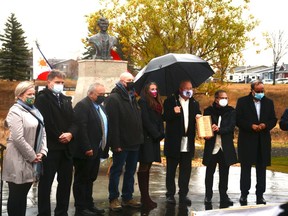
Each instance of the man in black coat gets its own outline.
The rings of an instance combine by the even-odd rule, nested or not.
[[[208,205],[212,205],[211,201],[213,194],[213,178],[215,171],[217,163],[219,164],[219,185],[220,203],[220,207],[227,207],[233,205],[233,201],[227,195],[229,171],[230,165],[237,163],[237,157],[236,152],[233,141],[234,135],[234,130],[236,122],[236,113],[234,108],[228,105],[228,98],[227,93],[223,90],[219,90],[215,92],[213,105],[208,107],[204,111],[204,115],[211,116],[212,124],[212,129],[214,133],[214,137],[205,137],[205,144],[203,158],[203,163],[206,167],[205,184],[205,199],[204,203],[209,209]]]
[[[138,159],[138,151],[144,140],[143,137],[143,133],[141,111],[137,103],[135,95],[135,91],[133,87],[134,83],[134,76],[127,72],[125,72],[120,75],[120,80],[109,96],[105,101],[105,106],[108,117],[109,130],[108,143],[113,153],[113,163],[110,170],[109,183],[109,193],[110,209],[113,211],[118,211],[122,209],[122,206],[126,206],[134,208],[138,208],[141,207],[141,203],[133,198],[134,186],[134,175],[136,170]],[[119,189],[118,189],[120,177],[122,173],[123,165],[125,167],[122,191],[122,203],[117,199],[120,195]]]
[[[43,174],[40,178],[38,189],[38,216],[46,216],[51,215],[51,207],[50,200],[51,188],[56,172],[57,174],[57,179],[58,183],[56,195],[56,207],[54,211],[55,216],[68,216],[67,210],[68,211],[70,196],[70,191],[72,180],[73,163],[72,158],[72,141],[77,131],[77,127],[74,123],[74,112],[72,107],[71,98],[62,94],[65,76],[62,72],[53,69],[48,76],[48,83],[47,88],[39,92],[35,102],[35,105],[39,110],[44,118],[45,128],[47,136],[47,142],[48,152],[47,156],[43,161]]]
[[[88,89],[87,96],[79,102],[76,105],[74,109],[75,113],[75,117],[79,130],[75,138],[75,148],[73,156],[74,170],[74,176],[73,191],[76,211],[75,216],[88,216],[98,214],[103,214],[105,211],[94,206],[93,199],[93,183],[97,178],[100,162],[100,156],[104,151],[106,144],[108,129],[108,123],[106,114],[104,108],[101,104],[104,101],[105,89],[103,85],[98,83],[92,83]]]
[[[194,155],[195,149],[195,133],[196,115],[201,113],[198,102],[192,97],[193,93],[191,81],[181,81],[179,89],[179,94],[177,94],[167,98],[164,102],[164,120],[166,121],[166,125],[164,149],[164,153],[166,157],[167,164],[166,181],[166,186],[167,190],[166,195],[166,202],[172,204],[176,203],[174,196],[176,191],[175,180],[175,176],[177,167],[179,164],[179,178],[178,182],[179,190],[179,202],[183,204],[191,205],[191,201],[187,196],[189,189],[189,183],[191,172],[191,161]]]
[[[240,184],[241,196],[239,201],[241,205],[247,205],[247,198],[251,185],[251,169],[252,165],[255,165],[257,182],[256,187],[256,204],[267,204],[263,196],[266,189],[266,167],[271,165],[271,137],[270,130],[274,128],[277,122],[277,119],[275,115],[274,104],[272,100],[264,96],[264,84],[260,81],[256,81],[251,84],[251,91],[249,95],[239,98],[236,107],[236,124],[239,128],[238,143],[238,151],[239,161],[241,164],[241,175]]]

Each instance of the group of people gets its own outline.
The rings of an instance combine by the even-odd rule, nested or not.
[[[175,175],[179,165],[178,189],[179,203],[190,206],[192,201],[188,198],[191,164],[195,151],[196,119],[202,116],[199,104],[193,97],[193,86],[189,80],[182,81],[177,92],[162,102],[157,83],[151,82],[145,85],[138,101],[133,87],[134,76],[127,72],[122,73],[119,80],[109,96],[105,98],[105,87],[99,83],[94,83],[89,86],[87,96],[72,107],[71,98],[62,94],[65,76],[61,71],[53,70],[48,74],[47,87],[35,96],[35,85],[28,81],[20,82],[15,90],[16,103],[10,108],[5,122],[10,131],[10,135],[7,141],[7,150],[3,165],[3,180],[8,181],[9,195],[7,206],[9,216],[24,216],[26,212],[27,194],[34,181],[38,181],[38,216],[51,216],[50,196],[52,184],[57,173],[57,183],[55,216],[68,216],[71,185],[74,197],[75,216],[103,215],[106,210],[96,207],[93,197],[93,183],[97,178],[101,158],[107,158],[109,149],[113,152],[113,161],[109,175],[109,207],[111,211],[119,211],[125,207],[154,209],[158,204],[152,200],[149,194],[149,182],[150,170],[153,162],[161,162],[160,141],[164,139],[164,153],[167,162],[166,173],[166,202],[172,205],[176,204],[175,196],[176,192]],[[238,162],[237,156],[233,141],[235,125],[239,128],[238,145],[238,154],[241,165],[241,175],[240,184],[241,196],[239,200],[242,205],[247,205],[247,198],[251,185],[251,166],[256,165],[257,184],[256,188],[257,204],[265,204],[264,194],[266,186],[266,166],[271,165],[271,141],[270,130],[276,125],[277,121],[272,100],[264,96],[264,85],[260,80],[251,84],[251,91],[249,95],[238,99],[235,109],[228,105],[228,95],[223,89],[215,92],[213,104],[205,109],[203,115],[211,115],[213,136],[205,138],[203,163],[206,167],[205,188],[205,205],[211,205],[213,193],[213,177],[217,164],[219,164],[219,183],[220,205],[229,206],[234,204],[227,194],[229,166]],[[136,170],[141,194],[140,202],[133,197],[135,176]],[[284,130],[288,130],[288,108],[281,118],[280,127]],[[124,175],[121,193],[119,189],[120,175]]]

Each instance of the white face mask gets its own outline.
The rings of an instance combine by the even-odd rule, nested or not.
[[[185,90],[182,92],[183,96],[184,96],[188,98],[191,98],[193,95],[193,90]]]
[[[52,90],[55,94],[59,94],[62,93],[64,87],[63,84],[54,84]]]
[[[227,106],[228,102],[228,99],[221,99],[219,100],[219,104],[222,108],[223,107]]]

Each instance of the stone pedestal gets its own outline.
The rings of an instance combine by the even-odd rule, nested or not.
[[[127,71],[127,61],[120,61],[108,60],[95,59],[91,60],[82,60],[78,61],[79,67],[78,78],[75,93],[73,100],[73,106],[82,99],[87,96],[87,90],[91,84],[96,82],[100,83],[104,85],[107,93],[110,93],[115,86],[115,84],[119,81],[119,77],[121,73]]]

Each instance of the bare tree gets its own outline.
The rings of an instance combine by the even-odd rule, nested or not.
[[[273,52],[273,61],[274,65],[273,78],[273,85],[275,85],[276,72],[276,68],[278,63],[282,57],[286,55],[288,51],[288,40],[285,36],[285,32],[283,30],[279,30],[276,34],[275,32],[273,33],[267,34],[265,35],[267,44],[269,46],[266,48],[272,48]]]

